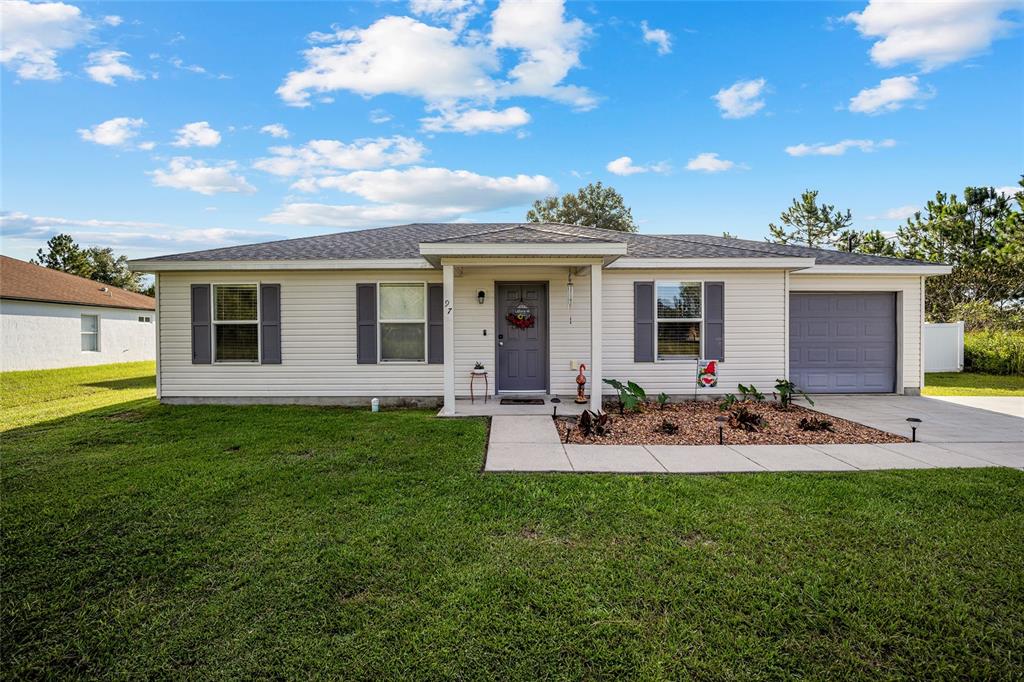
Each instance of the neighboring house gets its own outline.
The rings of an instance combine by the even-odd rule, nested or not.
[[[470,392],[470,373],[477,360],[489,369],[491,393],[573,394],[579,362],[587,366],[588,392],[606,377],[634,380],[650,392],[685,397],[732,392],[740,382],[771,390],[777,378],[789,377],[808,392],[918,393],[922,384],[921,335],[925,276],[949,273],[949,266],[711,236],[630,234],[561,224],[414,224],[196,252],[132,261],[134,270],[156,273],[159,312],[157,392],[164,402],[271,402],[360,403],[375,395],[385,402],[444,402],[447,414]],[[718,386],[711,389],[696,389],[697,358],[720,358]]]
[[[0,371],[43,369],[147,360],[155,358],[156,304],[151,297],[0,255]]]

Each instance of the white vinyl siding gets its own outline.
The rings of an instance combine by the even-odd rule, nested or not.
[[[634,362],[633,325],[634,281],[720,281],[725,283],[724,318],[725,361],[719,364],[719,379],[717,388],[696,390],[698,395],[712,395],[735,392],[738,383],[753,384],[763,391],[770,390],[785,371],[785,303],[784,270],[629,270],[605,269],[604,274],[604,377],[635,381],[651,393],[663,392],[678,396],[695,395],[697,359],[666,362]],[[604,394],[613,394],[614,390],[605,385]]]
[[[897,292],[898,296],[897,325],[897,352],[900,359],[898,370],[901,374],[897,378],[897,393],[902,388],[920,389],[921,385],[921,359],[922,297],[921,276],[841,275],[801,275],[798,271],[790,274],[790,292],[822,292],[867,291]]]

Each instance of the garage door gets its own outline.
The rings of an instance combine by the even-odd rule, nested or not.
[[[790,379],[801,389],[811,393],[849,393],[894,392],[896,376],[896,326],[895,293],[792,293],[790,301]]]

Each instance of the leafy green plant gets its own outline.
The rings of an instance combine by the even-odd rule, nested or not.
[[[1024,375],[1024,331],[978,331],[965,334],[964,343],[964,367],[966,371],[1005,375]]]
[[[584,437],[589,437],[594,436],[601,437],[609,434],[612,421],[609,414],[602,412],[598,413],[588,410],[584,410],[577,421],[577,428]]]
[[[664,408],[670,398],[666,393],[662,392],[657,396],[657,401],[660,409],[664,409]]]
[[[834,427],[833,422],[825,418],[813,417],[804,417],[798,422],[798,426],[801,430],[808,431],[823,431],[834,432]]]
[[[730,410],[738,401],[737,395],[730,393],[724,395],[719,405],[719,411],[725,411]]]
[[[794,397],[798,394],[802,396],[813,406],[814,402],[807,393],[797,388],[793,381],[782,379],[777,379],[775,387],[777,392],[773,392],[773,397],[778,399],[780,408],[787,411],[791,406]]]
[[[604,382],[616,389],[618,395],[620,416],[624,413],[627,408],[631,410],[639,408],[640,404],[647,400],[646,391],[633,381],[629,381],[625,384],[616,379],[604,379]]]
[[[763,402],[765,399],[765,395],[761,392],[752,384],[749,387],[742,384],[738,384],[738,389],[742,394],[744,402],[754,401],[759,402]]]
[[[741,429],[748,432],[758,432],[763,428],[764,424],[763,418],[746,406],[741,404],[731,411],[729,423],[732,428],[737,429]]]

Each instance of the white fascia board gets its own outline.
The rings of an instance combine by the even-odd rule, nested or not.
[[[814,267],[815,258],[786,257],[781,258],[637,258],[620,258],[607,267],[618,269],[779,269],[801,269]]]
[[[434,269],[431,264],[420,258],[411,259],[345,259],[299,260],[195,261],[173,260],[148,260],[142,259],[129,261],[128,265],[130,270],[138,272],[185,271],[240,271],[263,270],[349,270]]]
[[[794,273],[794,276],[831,274],[842,275],[880,275],[929,276],[951,274],[952,266],[943,264],[929,265],[909,265],[816,265],[810,268]]]
[[[627,244],[618,242],[556,243],[522,243],[502,244],[460,242],[456,243],[419,243],[420,253],[424,256],[580,256],[584,255],[603,256],[621,256],[626,254]]]

